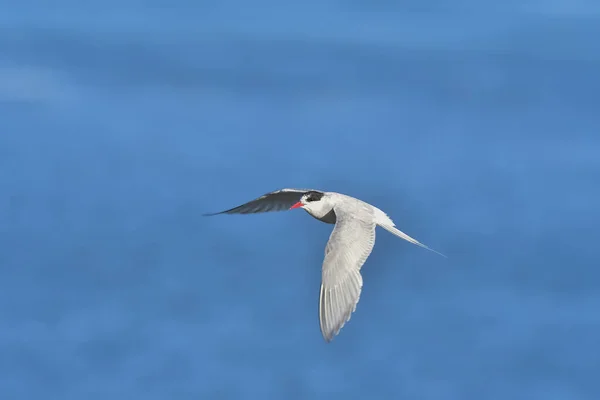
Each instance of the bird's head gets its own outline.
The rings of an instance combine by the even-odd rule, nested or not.
[[[302,208],[308,212],[312,215],[317,217],[321,217],[328,213],[332,208],[328,197],[325,193],[316,191],[309,191],[302,196],[299,202],[298,202],[289,209]]]

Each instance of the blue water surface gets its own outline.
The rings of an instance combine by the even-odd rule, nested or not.
[[[591,1],[317,1],[292,2],[227,0],[221,1],[0,1],[0,398],[4,400],[237,399],[600,400],[600,231],[600,5]],[[447,260],[378,230],[376,248],[363,269],[364,287],[357,310],[340,335],[327,345],[319,332],[317,305],[323,253],[331,228],[298,211],[246,216],[201,217],[202,213],[226,209],[283,186],[338,191],[361,198],[385,210],[402,230],[449,256]]]

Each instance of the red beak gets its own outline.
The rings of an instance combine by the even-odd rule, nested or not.
[[[290,207],[290,211],[292,209],[298,208],[303,206],[304,205],[300,202],[298,202],[296,203]]]

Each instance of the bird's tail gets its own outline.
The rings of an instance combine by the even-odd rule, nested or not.
[[[437,254],[447,258],[445,255],[433,249],[432,249],[406,234],[399,230],[395,226],[388,224],[378,224],[380,226],[396,236],[401,238],[420,247],[424,248]]]
[[[375,208],[375,220],[378,225],[396,236],[401,238],[409,242],[418,246],[426,249],[444,257],[447,258],[444,254],[432,249],[425,245],[401,231],[396,228],[394,223],[389,216],[379,209]]]

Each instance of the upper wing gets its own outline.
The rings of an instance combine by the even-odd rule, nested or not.
[[[363,282],[360,270],[373,249],[375,241],[375,232],[376,224],[372,222],[366,222],[343,213],[336,212],[337,221],[326,247],[322,271],[322,282],[320,291],[319,310],[319,315],[321,331],[325,340],[329,342],[336,336],[344,325],[350,318],[355,309],[360,297]]]
[[[286,210],[299,201],[303,194],[312,190],[310,189],[299,189],[285,188],[265,194],[251,201],[237,207],[223,211],[214,213],[204,214],[206,216],[221,214],[242,214],[257,213]]]

